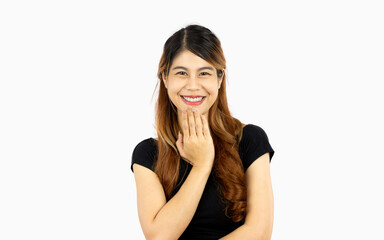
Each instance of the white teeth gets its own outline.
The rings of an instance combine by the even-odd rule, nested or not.
[[[190,102],[196,102],[201,101],[204,97],[191,98],[182,96],[184,99]]]

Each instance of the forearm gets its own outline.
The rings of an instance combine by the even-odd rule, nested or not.
[[[210,171],[200,169],[192,168],[187,178],[177,193],[163,206],[154,219],[152,229],[156,236],[156,239],[178,239],[180,236],[188,226],[194,215],[203,192],[210,173]]]
[[[229,234],[218,240],[270,240],[271,236],[268,232],[270,231],[265,231],[261,228],[257,229],[255,227],[246,225],[244,224]]]

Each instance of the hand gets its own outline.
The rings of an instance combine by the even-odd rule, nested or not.
[[[208,124],[206,117],[200,114],[197,109],[193,112],[188,109],[187,112],[183,111],[182,114],[181,129],[182,127],[183,134],[179,133],[178,140],[175,142],[181,157],[186,161],[193,165],[193,167],[209,170],[211,170],[213,165],[215,153],[213,141],[210,132]]]

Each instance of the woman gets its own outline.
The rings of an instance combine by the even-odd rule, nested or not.
[[[148,239],[270,239],[272,234],[273,216],[273,197],[269,164],[274,152],[263,129],[253,124],[243,124],[229,113],[226,95],[226,63],[219,39],[207,28],[197,25],[191,25],[176,32],[166,41],[159,65],[158,74],[160,87],[156,110],[156,121],[157,139],[149,138],[140,142],[133,151],[131,168],[134,173],[136,182],[138,215],[144,235]]]

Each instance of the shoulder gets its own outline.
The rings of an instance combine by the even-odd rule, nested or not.
[[[274,154],[274,151],[269,141],[269,139],[264,129],[257,125],[251,124],[247,124],[243,126],[243,131],[242,136],[239,143],[239,154],[243,162],[245,170],[250,166],[252,162],[265,153],[268,152],[270,153],[270,160]]]
[[[243,135],[241,140],[251,141],[266,140],[264,139],[268,140],[268,137],[264,129],[257,125],[251,124],[244,124],[243,127]]]
[[[150,169],[153,171],[154,170],[153,166],[156,158],[157,158],[157,142],[155,139],[151,138],[146,138],[148,139],[143,140],[136,145],[133,151],[132,156],[131,169],[133,172],[133,164],[135,163],[141,165]]]
[[[157,146],[157,143],[155,139],[151,138],[146,138],[148,139],[143,140],[136,145],[134,149],[134,153],[136,151],[141,151],[156,150]]]

